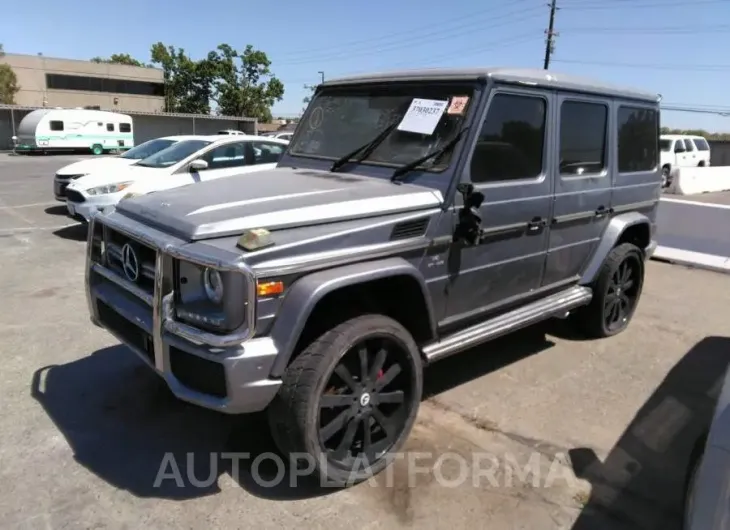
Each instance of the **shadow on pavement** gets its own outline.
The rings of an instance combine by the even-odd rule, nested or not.
[[[174,397],[162,379],[148,368],[126,347],[119,345],[100,350],[91,355],[63,365],[48,366],[35,371],[31,386],[32,397],[41,405],[71,446],[76,461],[114,487],[126,490],[137,496],[183,500],[219,493],[218,478],[226,474],[252,495],[275,500],[291,500],[314,497],[337,491],[316,478],[293,472],[286,459],[275,451],[264,415],[229,416],[184,403]],[[425,399],[535,353],[549,346],[542,333],[528,331],[490,343],[488,352],[481,349],[440,361],[438,369],[426,371]]]
[[[60,238],[69,240],[78,241],[87,241],[87,224],[80,223],[76,225],[67,226],[54,231],[53,230],[53,234]]]
[[[591,483],[593,492],[571,530],[637,529],[648,530],[681,530],[686,476],[691,457],[696,444],[709,427],[730,357],[730,338],[718,337],[707,337],[697,344],[676,364],[638,412],[605,460],[601,462],[591,448],[576,448],[569,452],[575,474]]]
[[[44,212],[47,214],[67,217],[69,212],[65,204],[60,204],[59,204],[45,208]]]

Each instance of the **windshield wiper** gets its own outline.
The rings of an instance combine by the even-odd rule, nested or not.
[[[349,153],[343,156],[334,162],[330,168],[330,172],[335,172],[351,160],[350,159],[362,151],[362,155],[353,162],[355,163],[359,163],[372,153],[372,152],[388,135],[396,127],[399,122],[395,121],[389,125],[373,139]]]
[[[394,182],[400,177],[411,171],[430,159],[434,158],[438,159],[454,148],[458,141],[469,128],[468,126],[462,129],[448,142],[443,146],[415,160],[397,168],[391,176],[391,181]]]

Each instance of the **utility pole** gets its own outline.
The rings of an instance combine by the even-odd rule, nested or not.
[[[547,36],[543,69],[548,70],[551,56],[554,51],[554,37],[558,35],[554,30],[555,13],[557,9],[556,4],[556,0],[551,0],[550,7],[550,11],[549,26],[545,33]]]
[[[317,72],[320,74],[321,78],[321,83],[324,83],[325,78],[324,76],[324,72],[322,71]]]

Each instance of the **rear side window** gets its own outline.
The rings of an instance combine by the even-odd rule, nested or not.
[[[50,121],[50,130],[53,131],[63,131],[64,129],[64,125],[63,121],[53,120],[54,121]]]
[[[114,124],[110,123],[107,123],[106,126],[106,130],[110,132],[113,132],[114,130]]]
[[[708,143],[707,142],[704,138],[696,138],[698,139],[693,139],[693,141],[698,151],[709,151],[710,148]]]
[[[542,173],[546,117],[546,101],[540,97],[505,94],[496,94],[491,102],[473,153],[470,168],[472,183],[484,183],[536,178]]]
[[[121,123],[120,122],[119,127],[120,132],[124,133],[128,133],[131,132],[131,124],[127,123]]]
[[[689,139],[685,139],[684,142],[685,146],[687,151],[690,152],[695,150],[695,148],[691,140]]]
[[[657,165],[659,126],[657,110],[653,109],[627,106],[621,106],[618,111],[618,169],[620,173],[625,173],[654,170]]]
[[[599,173],[605,168],[607,123],[608,107],[602,104],[586,102],[570,101],[564,101],[561,107],[560,122],[560,175],[577,175]]]

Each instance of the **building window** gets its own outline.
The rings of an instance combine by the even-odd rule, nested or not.
[[[53,120],[54,121],[50,121],[50,130],[53,131],[63,131],[64,129],[64,125],[63,121],[59,121]]]
[[[595,103],[572,101],[566,101],[561,105],[560,126],[560,157],[559,162],[561,175],[579,175],[600,173],[605,167],[606,155],[606,138],[608,110],[606,105]]]
[[[113,132],[114,130],[114,124],[110,123],[107,123],[106,126],[106,130],[110,132]]]
[[[147,96],[164,96],[164,87],[163,83],[126,80],[59,74],[46,74],[46,84],[48,89],[114,93]]]
[[[518,95],[498,94],[492,99],[473,153],[470,170],[472,183],[495,182],[535,178],[543,172],[543,156],[545,136],[546,102],[544,98]]]
[[[119,127],[120,132],[125,133],[130,133],[131,131],[131,124],[125,123],[121,123],[120,122]]]
[[[657,164],[659,130],[658,113],[655,109],[623,106],[618,110],[618,169],[620,173],[626,173],[655,170]]]

